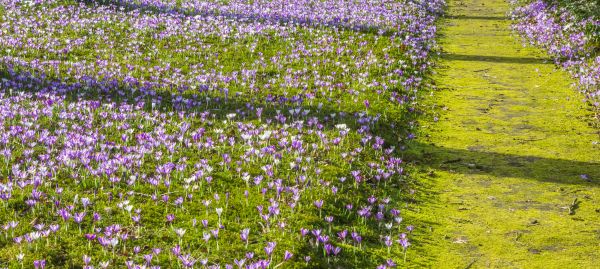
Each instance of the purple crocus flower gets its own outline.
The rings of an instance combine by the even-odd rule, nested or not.
[[[251,229],[246,228],[244,229],[240,232],[240,236],[241,240],[246,242],[248,241],[248,237],[250,230]]]
[[[314,202],[315,207],[318,207],[316,208],[321,209],[323,205],[323,200],[318,200]]]
[[[293,255],[292,253],[286,250],[284,254],[284,260],[286,261],[290,259]]]
[[[401,233],[403,234],[400,234],[398,242],[403,248],[404,249],[406,250],[410,244],[408,241],[407,237],[405,233]]]
[[[35,260],[34,263],[34,267],[37,269],[44,269],[46,266],[46,260]]]
[[[273,252],[276,246],[276,242],[267,242],[267,246],[264,249],[264,250],[267,255],[267,256],[271,256],[271,255]]]

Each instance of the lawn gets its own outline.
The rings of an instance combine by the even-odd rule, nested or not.
[[[436,36],[436,20],[443,8],[443,1],[347,1],[343,0],[205,1],[142,1],[0,0],[0,225],[0,267],[17,268],[159,268],[244,268],[343,268],[392,267],[410,262],[413,223],[403,221],[403,213],[412,196],[410,169],[400,156],[414,135],[420,99],[427,88]]]

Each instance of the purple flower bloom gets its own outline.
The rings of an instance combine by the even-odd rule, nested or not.
[[[300,232],[303,237],[307,235],[309,231],[309,230],[304,228],[300,228]]]
[[[83,258],[82,258],[85,265],[88,265],[90,263],[91,259],[92,258],[86,255],[83,255]]]
[[[344,230],[337,233],[338,234],[338,238],[341,240],[345,240],[348,231],[346,230]]]
[[[181,254],[181,249],[179,245],[177,245],[172,248],[171,249],[172,254],[176,256],[180,256]]]
[[[86,214],[85,212],[79,212],[81,213],[76,213],[73,218],[76,223],[81,223],[83,220]]]
[[[212,230],[211,231],[211,235],[212,233],[213,237],[218,238],[219,233],[219,229],[214,229]]]
[[[267,256],[271,256],[271,255],[273,252],[275,248],[276,244],[276,242],[267,242],[267,246],[264,249],[264,250],[267,255]]]
[[[330,255],[333,251],[334,247],[330,244],[325,244],[324,247],[324,249],[326,253],[326,255]]]
[[[409,248],[407,247],[411,244],[408,241],[406,234],[402,233],[403,234],[400,234],[398,242],[403,248],[404,249]]]
[[[318,200],[314,202],[315,207],[318,207],[316,208],[321,209],[323,205],[323,200]]]
[[[360,244],[362,240],[362,238],[358,233],[354,232],[352,232],[351,235],[352,238],[355,242]]]
[[[284,260],[286,260],[286,261],[290,259],[293,255],[292,253],[286,250],[284,254]]]
[[[234,259],[234,262],[240,269],[244,267],[243,266],[246,260],[244,259],[239,259],[241,260]]]
[[[34,267],[37,269],[44,269],[46,266],[46,260],[35,260],[34,263]]]
[[[248,237],[250,230],[251,229],[246,228],[242,230],[240,234],[240,237],[242,241],[246,241],[246,242],[248,241]]]

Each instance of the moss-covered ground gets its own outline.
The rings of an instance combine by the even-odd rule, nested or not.
[[[417,200],[420,204],[407,214],[423,223],[416,231],[423,240],[414,244],[409,255],[415,267],[448,268],[597,268],[600,260],[600,150],[598,129],[593,126],[588,109],[566,73],[560,70],[539,50],[524,46],[510,30],[509,5],[505,0],[451,0],[446,19],[441,22],[443,51],[437,73],[433,76],[438,89],[429,97],[429,105],[437,112],[421,122],[423,133],[410,151],[410,158],[416,162],[422,184],[417,193]]]

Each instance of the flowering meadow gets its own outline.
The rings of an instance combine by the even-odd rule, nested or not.
[[[513,1],[516,7],[511,14],[516,23],[513,28],[529,43],[544,48],[558,64],[570,72],[578,81],[579,87],[595,108],[600,109],[600,4],[596,1],[551,1],[538,0],[525,3],[521,1]]]
[[[413,224],[403,220],[403,210],[411,195],[409,169],[401,157],[405,144],[413,138],[419,97],[426,87],[436,36],[435,22],[445,6],[444,0],[192,0],[188,1],[160,0],[83,1],[65,0],[0,0],[0,268],[390,268],[410,263]]]

